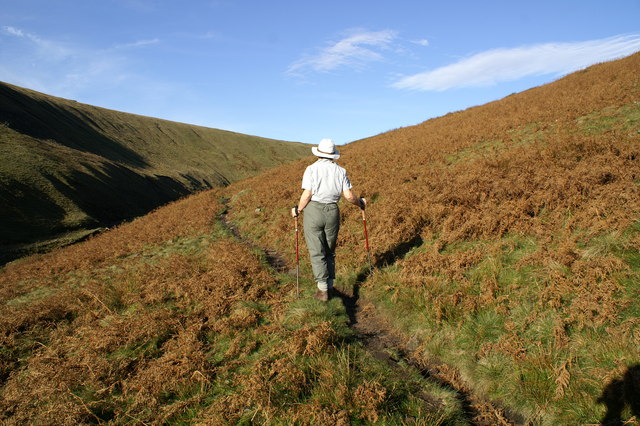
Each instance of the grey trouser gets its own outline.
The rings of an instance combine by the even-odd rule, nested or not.
[[[337,204],[333,203],[327,204],[311,201],[304,210],[304,232],[314,276],[320,290],[326,291],[328,287],[331,287],[335,278],[335,251],[337,238],[340,226],[340,212]]]

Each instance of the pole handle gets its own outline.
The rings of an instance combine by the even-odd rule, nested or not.
[[[295,232],[296,240],[295,238],[296,244],[296,262],[299,262],[299,237],[298,220],[298,216],[296,216],[294,217],[295,225]]]
[[[369,242],[367,226],[366,217],[364,211],[362,213],[363,218],[364,230],[366,248],[368,252],[370,248],[369,246]]]
[[[299,285],[299,239],[298,220],[298,216],[296,215],[294,216],[295,230],[295,238],[296,260],[296,297],[298,300],[300,296]],[[294,212],[298,213],[296,207]]]

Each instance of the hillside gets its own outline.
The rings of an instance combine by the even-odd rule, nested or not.
[[[369,198],[367,217],[375,272],[369,273],[359,210],[343,202],[337,264],[337,284],[342,294],[325,305],[310,298],[314,291],[304,240],[301,249],[301,299],[296,299],[293,221],[287,211],[299,199],[301,174],[312,159],[306,158],[180,201],[82,243],[10,264],[0,270],[0,339],[0,420],[10,424],[62,422],[66,423],[365,424],[637,424],[640,361],[640,54],[594,66],[551,83],[484,105],[342,146],[340,163],[346,167],[356,192]],[[268,260],[279,254],[290,264],[282,270]],[[228,221],[244,240],[237,240],[225,226]]]
[[[0,261],[36,244],[47,246],[71,241],[93,231],[148,212],[158,206],[199,190],[222,186],[308,154],[308,146],[300,143],[277,141],[220,130],[178,123],[114,111],[83,104],[0,83],[0,218],[3,223],[0,233],[1,248]]]
[[[548,84],[491,103],[349,144],[341,152],[340,162],[349,172],[355,190],[369,199],[368,223],[375,267],[374,276],[368,276],[359,211],[348,204],[343,206],[343,222],[337,254],[340,281],[348,288],[355,286],[404,332],[422,359],[439,359],[459,369],[462,377],[478,391],[501,402],[537,423],[556,424],[592,423],[617,412],[630,418],[631,389],[638,395],[637,383],[640,358],[640,154],[640,53],[618,61],[597,65]],[[285,211],[299,196],[299,182],[308,160],[266,172],[260,179],[248,179],[224,190],[230,200],[230,216],[243,232],[270,249],[285,252],[291,247],[291,222]],[[640,416],[636,398],[633,414]]]

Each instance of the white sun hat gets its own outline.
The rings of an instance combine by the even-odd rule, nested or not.
[[[338,151],[335,147],[335,143],[331,139],[325,138],[320,141],[317,147],[312,147],[312,152],[315,156],[324,158],[333,159],[339,159],[340,155]]]

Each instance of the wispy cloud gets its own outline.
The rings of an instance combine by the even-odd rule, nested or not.
[[[159,39],[155,38],[156,39],[145,40],[141,40],[130,43],[123,44],[117,45],[116,44],[115,49],[124,49],[135,48],[144,47],[155,44],[159,43],[160,41]]]
[[[426,39],[422,39],[418,40],[411,40],[411,43],[416,44],[422,46],[429,46],[429,41]]]
[[[207,40],[217,39],[220,39],[221,37],[220,33],[219,33],[215,31],[208,31],[203,34],[201,34],[194,37]]]
[[[313,54],[306,55],[289,66],[286,74],[293,75],[303,75],[312,72],[328,72],[341,67],[360,68],[367,63],[384,59],[380,51],[388,48],[397,36],[396,31],[386,30],[374,32],[363,30],[354,30],[351,34],[335,42],[330,43]]]
[[[127,80],[139,80],[132,69],[132,59],[126,55],[128,50],[142,48],[159,43],[159,39],[148,39],[98,49],[91,47],[46,39],[38,35],[13,26],[0,27],[0,37],[15,40],[6,44],[0,54],[0,80],[61,96],[75,97],[86,88],[99,87],[103,89],[117,87]]]
[[[551,43],[513,48],[493,49],[470,56],[455,63],[432,70],[401,78],[392,85],[394,88],[425,91],[442,91],[453,88],[489,86],[502,82],[516,80],[527,76],[542,75],[563,75],[594,64],[626,56],[640,50],[640,34],[634,34],[589,41],[572,43]]]
[[[42,38],[35,34],[23,31],[24,30],[11,26],[5,26],[1,29],[3,34],[25,40],[31,43],[34,47],[38,49],[40,53],[46,55],[47,57],[59,59],[72,55],[72,51],[62,44],[52,42]]]
[[[14,27],[10,26],[3,26],[3,31],[7,34],[19,37],[25,37],[26,35],[23,31]]]

